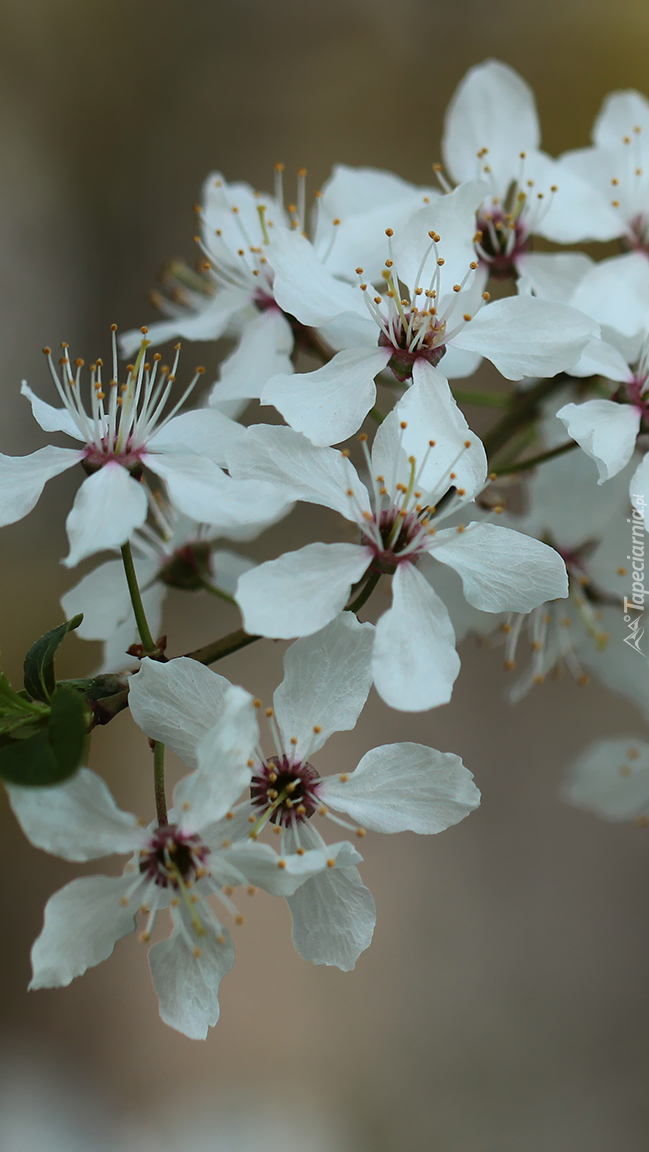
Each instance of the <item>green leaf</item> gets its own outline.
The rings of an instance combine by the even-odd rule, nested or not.
[[[59,646],[70,630],[77,628],[83,619],[83,614],[78,614],[69,621],[51,630],[39,638],[28,651],[24,663],[24,687],[32,698],[48,703],[52,697],[56,684],[54,670],[54,656]]]
[[[50,786],[61,782],[72,776],[81,765],[88,728],[87,710],[82,696],[76,690],[66,687],[57,687],[53,695],[50,719],[48,728],[24,739],[16,739],[0,748],[0,777],[8,783],[24,786]]]
[[[88,711],[83,697],[75,689],[58,684],[53,695],[48,733],[48,739],[61,773],[60,779],[64,779],[76,771],[81,764],[88,730]]]

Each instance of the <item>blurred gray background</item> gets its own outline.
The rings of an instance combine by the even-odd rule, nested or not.
[[[0,850],[2,947],[0,993],[6,1083],[18,1067],[34,1088],[10,1094],[17,1116],[34,1123],[34,1096],[44,1075],[56,1108],[95,1107],[127,1135],[127,1146],[156,1149],[334,1152],[645,1152],[647,1145],[647,873],[649,830],[605,824],[561,805],[556,794],[566,762],[596,734],[644,732],[631,706],[593,686],[549,682],[511,711],[502,702],[501,652],[466,645],[453,704],[422,717],[390,712],[372,699],[355,733],[333,739],[317,762],[322,771],[352,768],[366,747],[405,738],[462,754],[483,792],[483,807],[463,824],[436,838],[367,836],[363,872],[380,909],[375,942],[351,974],[309,966],[291,950],[288,910],[264,895],[256,897],[237,936],[238,963],[222,985],[222,1020],[205,1044],[190,1042],[160,1024],[142,945],[127,937],[110,960],[64,990],[27,994],[28,956],[48,894],[81,871],[29,848],[2,800]],[[491,0],[273,0],[1,0],[0,16],[0,451],[23,454],[46,442],[17,393],[21,377],[48,396],[41,346],[69,339],[75,356],[106,355],[109,323],[126,328],[155,318],[146,293],[169,257],[194,258],[192,205],[209,170],[268,189],[275,160],[308,168],[313,191],[337,162],[389,168],[414,181],[429,183],[446,104],[466,68],[492,54],[519,69],[537,91],[545,147],[552,152],[583,145],[604,93],[615,87],[646,87],[649,9],[638,0],[611,7],[602,0]],[[58,597],[78,576],[58,564],[65,551],[63,521],[78,480],[69,473],[51,484],[31,517],[2,533],[0,632],[4,668],[18,683],[22,656],[34,637],[60,620]],[[95,736],[93,765],[106,776],[122,805],[152,815],[147,743],[125,714]],[[178,654],[238,625],[235,612],[201,598],[176,596],[168,615],[171,653]],[[280,677],[283,646],[265,642],[222,663],[218,670],[267,700]],[[314,511],[261,538],[259,556],[296,545],[298,531],[336,533],[337,525]],[[17,1136],[0,1131],[1,1152],[98,1147],[92,1134],[53,1144],[55,1124],[44,1122],[40,1137]],[[68,676],[92,669],[98,651],[71,639],[59,665]],[[216,366],[217,353],[202,346],[187,350],[184,363]]]

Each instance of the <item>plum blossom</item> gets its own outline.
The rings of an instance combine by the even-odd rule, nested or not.
[[[8,788],[11,806],[28,838],[38,847],[72,861],[89,861],[112,853],[132,855],[121,876],[86,876],[71,882],[51,897],[46,906],[43,928],[32,949],[32,989],[63,986],[111,955],[117,940],[134,930],[138,913],[146,917],[139,939],[148,943],[159,911],[169,910],[173,926],[172,936],[151,947],[149,961],[163,1021],[192,1038],[204,1038],[219,1017],[218,986],[235,961],[231,938],[208,899],[215,895],[229,915],[242,919],[235,905],[221,890],[224,885],[260,886],[274,894],[291,895],[303,881],[327,865],[322,851],[280,857],[269,845],[254,843],[248,838],[224,841],[219,822],[251,778],[248,763],[259,733],[251,696],[215,675],[208,710],[200,717],[196,710],[183,735],[196,769],[176,786],[174,802],[165,822],[143,827],[135,816],[119,809],[103,780],[85,767],[69,782],[54,788]],[[197,679],[204,669],[195,665]]]
[[[605,378],[616,384],[611,399],[601,398],[586,401],[579,404],[567,403],[556,413],[569,434],[596,463],[600,485],[619,473],[630,461],[636,448],[638,435],[649,428],[649,397],[647,393],[649,385],[649,335],[645,334],[634,341],[619,341],[611,332],[609,342],[603,343],[607,358]],[[640,464],[630,483],[631,494],[636,493],[643,484],[644,466]],[[624,343],[631,360],[629,364],[617,344]],[[583,358],[587,359],[590,345]]]
[[[485,186],[475,180],[419,209],[399,231],[387,229],[391,247],[381,275],[382,289],[378,292],[362,266],[356,268],[360,280],[356,288],[335,279],[319,262],[309,241],[294,231],[275,235],[268,251],[275,275],[274,290],[278,303],[305,325],[317,327],[321,338],[339,350],[325,366],[309,373],[275,375],[264,387],[262,400],[275,406],[291,426],[319,445],[338,444],[356,431],[375,402],[375,377],[387,368],[401,385],[413,381],[422,365],[437,367],[444,357],[444,372],[448,378],[468,376],[486,356],[508,380],[537,375],[551,376],[577,362],[586,343],[600,332],[597,324],[570,307],[526,295],[489,302],[489,294],[484,292],[486,274],[478,265],[474,248],[475,212],[484,199]],[[442,374],[428,377],[442,403],[452,404],[447,381]]]
[[[448,571],[433,573],[433,587],[447,601],[457,634],[471,633],[500,639],[505,646],[505,667],[512,672],[523,666],[507,695],[512,704],[548,678],[566,673],[585,686],[593,676],[611,690],[625,695],[649,716],[649,668],[645,659],[634,657],[624,642],[623,601],[631,592],[631,508],[628,496],[629,475],[633,472],[633,462],[603,488],[598,488],[595,465],[582,453],[573,453],[545,462],[528,482],[526,494],[527,510],[521,515],[503,514],[507,525],[550,543],[565,561],[569,585],[568,599],[540,605],[527,616],[508,612],[495,623],[486,615],[466,606]],[[561,435],[556,419],[545,421],[546,443],[551,447]]]
[[[52,362],[50,349],[44,349],[63,408],[56,408],[38,398],[24,382],[21,391],[29,399],[35,419],[46,432],[63,432],[85,445],[81,450],[48,446],[22,458],[0,455],[0,526],[16,522],[33,509],[47,480],[81,463],[86,474],[66,521],[70,550],[63,563],[71,567],[94,552],[122,546],[147,518],[150,496],[146,475],[149,471],[162,481],[173,504],[188,516],[224,529],[277,516],[287,508],[268,486],[241,488],[222,469],[227,446],[243,429],[219,411],[192,411],[176,414],[204,370],[199,369],[182,396],[164,416],[178,365],[178,348],[171,371],[162,365],[159,353],[154,356],[152,366],[144,359],[148,342],[144,339],[135,364],[128,367],[126,383],[119,385],[114,325],[112,376],[109,383],[102,382],[102,361],[91,365],[90,407],[88,411],[81,394],[82,360],[76,360],[74,373],[64,344],[60,379]]]
[[[212,340],[228,334],[237,336],[237,346],[221,366],[219,378],[211,394],[209,403],[235,416],[250,398],[259,398],[266,380],[280,373],[291,374],[295,334],[303,336],[293,316],[284,314],[274,295],[274,270],[267,254],[276,234],[294,230],[301,234],[309,227],[306,203],[306,170],[298,171],[296,202],[285,207],[283,165],[277,164],[275,174],[275,195],[256,192],[245,182],[228,183],[220,173],[212,173],[204,183],[202,205],[197,208],[201,230],[199,239],[205,258],[201,277],[187,269],[178,269],[172,299],[155,298],[169,318],[150,326],[150,339],[157,345],[175,336],[195,340]],[[419,189],[388,172],[338,165],[315,199],[310,228],[315,259],[334,276],[349,279],[360,258],[378,274],[387,253],[384,229],[391,221],[404,222],[416,209],[438,194],[428,189]],[[138,345],[138,333],[134,331],[123,336],[120,344],[125,355],[131,355]]]
[[[569,151],[562,156],[561,163],[582,179],[587,181],[607,202],[619,222],[615,235],[620,237],[625,248],[646,257],[649,253],[649,100],[635,89],[608,93],[593,126],[591,146]],[[588,206],[584,204],[584,223],[587,228],[592,223]]]
[[[349,970],[371,941],[375,920],[375,903],[349,858],[336,855],[340,847],[327,845],[312,819],[318,814],[362,837],[367,830],[391,833],[408,830],[430,835],[457,823],[478,806],[480,796],[471,776],[458,757],[413,743],[389,744],[367,752],[353,771],[322,777],[311,761],[332,733],[353,729],[371,688],[372,625],[359,623],[351,613],[342,614],[315,635],[299,640],[288,649],[284,661],[285,675],[266,714],[270,729],[272,750],[269,755],[258,746],[251,760],[250,796],[232,807],[221,828],[246,831],[254,843],[266,826],[279,833],[282,858],[306,859],[311,853],[324,854],[328,865],[287,897],[293,920],[293,940],[303,958]],[[209,710],[209,697],[196,692],[190,697],[181,676],[188,661],[176,660],[164,665],[145,660],[137,679],[140,722],[151,735],[161,737],[170,724],[161,719],[171,698],[175,701],[174,727],[182,728],[184,711]],[[200,680],[210,692],[209,673]]]
[[[649,823],[649,743],[634,736],[623,736],[594,742],[577,759],[571,766],[561,791],[562,798],[575,806],[591,812],[609,821],[634,820],[643,827]]]
[[[533,91],[511,67],[492,59],[470,68],[453,95],[446,114],[442,153],[447,171],[456,183],[478,179],[485,181],[489,188],[477,212],[476,250],[483,266],[493,278],[524,277],[528,285],[536,286],[537,276],[546,287],[549,276],[561,286],[562,281],[589,262],[581,253],[536,254],[529,250],[534,234],[559,243],[611,239],[621,234],[620,220],[605,194],[564,164],[539,150],[540,129]]]
[[[312,544],[260,565],[240,578],[236,595],[247,632],[286,638],[312,634],[329,623],[348,603],[352,589],[372,587],[383,573],[392,577],[392,606],[377,623],[373,653],[373,675],[378,692],[390,706],[408,711],[424,710],[448,702],[459,667],[452,625],[447,610],[422,573],[431,558],[459,572],[467,601],[488,612],[513,611],[527,612],[548,599],[567,595],[565,567],[560,557],[543,543],[493,524],[469,523],[446,529],[440,526],[445,518],[468,503],[486,485],[487,465],[482,444],[469,430],[459,409],[440,408],[426,378],[416,383],[378,429],[370,456],[363,441],[370,481],[369,491],[345,454],[334,449],[315,446],[290,428],[259,426],[249,429],[240,445],[234,445],[229,460],[232,475],[273,481],[292,498],[333,508],[360,530],[360,543]]]

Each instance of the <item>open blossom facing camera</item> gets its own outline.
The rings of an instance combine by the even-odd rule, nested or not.
[[[344,440],[358,429],[376,399],[375,377],[386,368],[401,384],[416,380],[423,367],[436,367],[443,361],[444,376],[455,378],[470,375],[486,356],[508,380],[537,375],[552,376],[576,362],[588,341],[600,333],[597,323],[567,305],[525,296],[491,301],[484,290],[486,278],[475,254],[475,212],[484,199],[485,186],[474,180],[416,212],[400,230],[387,229],[391,242],[378,291],[360,265],[356,270],[360,280],[356,289],[335,279],[316,260],[309,241],[295,232],[275,236],[268,253],[275,272],[275,298],[304,324],[317,327],[323,338],[340,351],[315,372],[275,376],[265,387],[261,399],[276,406],[290,425],[317,444],[330,445]],[[450,401],[448,385],[441,373],[433,382],[441,403]]]
[[[358,623],[350,613],[342,615],[316,634],[292,644],[284,660],[285,676],[274,695],[273,708],[265,710],[270,730],[271,753],[258,746],[251,761],[250,796],[234,806],[221,824],[224,834],[247,833],[255,843],[266,826],[279,831],[282,856],[293,854],[303,860],[318,852],[326,854],[328,866],[306,880],[294,894],[286,893],[293,919],[293,940],[303,958],[349,970],[372,939],[375,917],[374,903],[348,856],[340,857],[341,845],[327,845],[315,825],[318,815],[362,837],[365,831],[435,833],[459,822],[479,804],[479,793],[459,758],[410,742],[371,749],[353,771],[322,777],[311,761],[332,733],[353,729],[371,688],[372,625]],[[147,661],[133,683],[138,721],[153,738],[164,740],[186,758],[186,728],[197,708],[209,709],[215,674],[205,671],[200,678],[203,693],[188,695],[186,660],[162,665]],[[212,769],[218,775],[222,770],[217,762]]]
[[[414,386],[378,429],[368,461],[370,491],[360,479],[347,456],[331,448],[317,448],[293,430],[256,426],[233,449],[229,462],[234,475],[274,480],[291,498],[332,507],[359,528],[360,543],[313,544],[260,565],[240,578],[236,595],[248,631],[284,638],[310,634],[324,626],[347,605],[353,586],[369,589],[383,574],[392,576],[392,605],[377,623],[373,657],[374,679],[379,692],[388,705],[409,711],[425,710],[448,701],[459,667],[453,630],[447,610],[419,569],[433,559],[458,571],[468,602],[489,612],[512,610],[527,612],[548,599],[567,595],[566,571],[560,556],[545,544],[496,525],[475,522],[450,528],[441,527],[445,518],[471,500],[486,484],[487,470],[483,446],[470,432],[460,412],[438,406],[433,391],[420,384]]]
[[[220,173],[212,173],[205,182],[202,203],[197,209],[202,234],[198,238],[205,256],[200,277],[188,269],[178,269],[171,300],[157,295],[157,302],[170,318],[151,326],[150,337],[155,344],[178,336],[193,340],[213,340],[227,334],[238,336],[237,347],[223,363],[209,402],[217,407],[241,406],[250,398],[259,398],[267,380],[279,373],[293,372],[291,358],[297,334],[298,343],[305,337],[293,315],[284,313],[274,293],[275,273],[269,256],[275,236],[286,232],[311,230],[315,263],[342,280],[354,279],[353,269],[360,259],[377,275],[388,251],[383,230],[391,222],[401,223],[437,193],[412,186],[391,173],[339,165],[315,198],[310,223],[307,202],[306,170],[298,171],[295,203],[285,204],[283,164],[277,164],[274,195],[256,192],[244,182],[228,183]],[[130,356],[138,346],[138,332],[126,333],[121,342],[124,353]]]
[[[118,939],[134,930],[137,915],[144,916],[140,940],[148,943],[159,911],[170,910],[173,934],[150,949],[150,966],[163,1020],[192,1038],[203,1038],[219,1018],[218,986],[235,961],[231,938],[208,898],[216,896],[226,917],[240,919],[239,911],[221,890],[224,885],[260,886],[274,894],[291,895],[304,880],[327,865],[323,852],[279,857],[269,846],[251,842],[249,838],[225,841],[219,823],[250,779],[249,760],[258,736],[251,696],[215,675],[209,705],[201,721],[195,714],[183,735],[195,771],[178,784],[167,820],[144,828],[134,816],[118,809],[103,780],[85,768],[69,783],[53,789],[9,788],[10,802],[23,829],[34,845],[73,861],[87,861],[114,853],[132,855],[121,877],[93,876],[74,880],[50,898],[46,907],[44,927],[32,950],[32,988],[63,986],[110,955]],[[360,858],[349,845],[346,858],[350,864]]]
[[[446,113],[442,152],[448,172],[455,182],[482,179],[489,188],[478,210],[476,247],[481,262],[494,278],[525,276],[534,286],[538,276],[546,283],[550,260],[557,261],[553,275],[560,281],[573,254],[556,254],[551,257],[529,251],[533,235],[562,243],[611,239],[621,234],[620,220],[605,193],[597,189],[570,168],[539,150],[541,135],[533,91],[513,69],[494,59],[471,68],[457,88]]]
[[[32,955],[32,988],[63,986],[107,957],[139,921],[164,1022],[190,1037],[203,1039],[219,1017],[218,984],[235,961],[227,924],[243,922],[237,888],[286,898],[297,952],[314,963],[350,970],[372,940],[377,908],[357,869],[368,832],[434,834],[459,823],[478,806],[481,795],[459,757],[410,740],[376,745],[361,714],[373,684],[383,704],[408,714],[448,703],[461,665],[456,645],[471,633],[504,649],[512,702],[564,671],[627,697],[649,718],[644,540],[649,480],[649,100],[632,91],[606,98],[590,146],[554,160],[542,151],[533,92],[508,65],[490,59],[470,69],[449,102],[434,190],[416,186],[388,171],[338,165],[309,205],[305,170],[299,170],[293,204],[285,197],[283,165],[276,165],[273,196],[214,173],[207,178],[197,216],[202,260],[195,271],[175,261],[157,298],[164,320],[121,337],[121,351],[134,360],[120,373],[114,326],[110,371],[98,359],[87,372],[63,344],[58,369],[45,348],[59,406],[21,387],[43,432],[71,436],[74,448],[51,444],[23,457],[0,455],[0,526],[15,523],[34,508],[47,480],[79,464],[80,485],[67,519],[68,567],[107,551],[60,599],[67,618],[36,639],[25,655],[23,688],[0,673],[0,774],[19,822],[34,846],[80,863],[114,853],[128,858],[122,874],[76,878],[49,899]],[[563,792],[568,801],[614,821],[649,816],[648,747],[627,738],[592,745],[575,763]],[[91,733],[128,708],[138,729],[156,813],[148,825],[117,806],[107,786],[89,767]],[[284,677],[269,708],[209,667],[254,644],[256,676],[269,640],[293,640],[284,655]],[[233,341],[209,395],[194,394],[203,369],[177,391],[178,344],[168,366],[151,346],[176,337]],[[99,669],[91,676],[57,679],[56,650],[74,633],[104,646]],[[325,741],[358,725],[353,759],[326,759]],[[164,767],[167,747],[189,767],[168,804]],[[621,252],[604,258],[558,245],[618,239]],[[502,379],[463,385],[485,358]],[[262,402],[251,427],[239,421],[250,400]],[[162,628],[162,604],[169,588],[175,600]],[[188,592],[204,594],[182,620]],[[304,507],[279,531],[276,525],[299,503]],[[229,616],[216,639],[209,621]],[[171,935],[160,937],[161,920],[171,918]],[[536,236],[551,250],[533,251]]]
[[[85,445],[81,450],[48,446],[26,457],[0,456],[0,524],[10,524],[24,517],[36,504],[47,480],[80,463],[86,474],[66,523],[71,548],[65,562],[69,567],[95,552],[123,545],[146,520],[148,507],[147,470],[163,481],[172,503],[189,517],[224,527],[277,515],[282,507],[272,489],[240,489],[221,469],[227,445],[243,430],[220,412],[200,410],[175,415],[203,372],[200,368],[179,400],[166,411],[178,363],[178,353],[170,372],[156,353],[150,365],[145,359],[148,342],[144,340],[135,364],[129,367],[125,384],[119,385],[114,328],[112,378],[104,383],[101,360],[92,365],[88,397],[82,395],[82,359],[72,364],[64,344],[60,377],[56,374],[49,349],[45,349],[54,383],[64,407],[56,408],[39,399],[24,383],[22,389],[40,426],[47,432],[63,432]]]

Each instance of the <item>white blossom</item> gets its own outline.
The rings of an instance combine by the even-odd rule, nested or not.
[[[250,795],[229,811],[229,828],[246,830],[255,843],[265,826],[279,832],[282,856],[293,854],[305,860],[311,852],[324,853],[328,866],[306,881],[301,890],[287,896],[293,919],[293,937],[298,951],[308,960],[349,970],[372,939],[376,907],[349,855],[350,845],[327,845],[311,819],[318,814],[363,837],[366,831],[436,833],[460,821],[479,804],[479,793],[459,758],[413,743],[392,744],[368,751],[354,770],[322,778],[310,761],[332,733],[353,729],[371,687],[372,625],[359,623],[351,614],[343,614],[315,635],[296,642],[285,653],[285,677],[273,696],[273,708],[267,709],[272,749],[269,755],[259,745],[253,757]],[[174,726],[178,752],[186,759],[188,717],[210,709],[213,687],[206,675],[188,685],[184,680],[185,659],[161,665],[146,660],[137,679],[137,709],[144,730],[162,738]],[[171,705],[174,716],[162,719]],[[221,826],[228,831],[228,818]]]
[[[562,789],[562,796],[564,800],[610,821],[635,820],[642,825],[646,825],[649,817],[649,743],[631,735],[596,741],[588,747],[571,766]]]
[[[70,552],[64,562],[69,567],[95,552],[122,546],[145,521],[149,507],[149,488],[143,480],[149,471],[162,481],[174,506],[192,518],[225,528],[272,518],[286,509],[273,489],[238,485],[222,470],[227,445],[244,430],[219,411],[192,411],[176,414],[198,379],[199,372],[170,411],[163,415],[175,377],[178,353],[170,372],[155,354],[152,367],[144,360],[148,341],[144,339],[136,363],[128,369],[126,384],[119,385],[114,328],[112,376],[108,384],[102,381],[102,362],[92,364],[88,410],[81,394],[82,360],[76,360],[74,373],[65,344],[58,378],[49,349],[45,349],[62,407],[56,408],[38,398],[24,382],[22,387],[38,423],[46,432],[63,432],[85,445],[81,450],[47,446],[25,457],[0,456],[0,526],[20,520],[35,506],[47,480],[80,463],[86,474],[66,521]]]
[[[474,181],[418,210],[398,232],[388,229],[391,249],[382,274],[382,288],[378,291],[359,265],[357,288],[334,278],[318,260],[310,241],[297,233],[279,233],[268,248],[275,275],[274,293],[281,306],[304,324],[317,327],[322,337],[339,351],[322,369],[297,375],[277,374],[263,389],[262,401],[274,404],[290,425],[320,445],[336,444],[356,432],[376,397],[375,378],[386,367],[402,385],[416,378],[416,369],[422,365],[437,367],[444,357],[444,371],[449,378],[468,376],[485,356],[509,379],[538,375],[551,376],[577,362],[586,343],[600,332],[597,323],[568,306],[525,295],[489,302],[489,294],[484,292],[486,274],[479,266],[474,248],[476,211],[485,196],[485,185]],[[440,403],[452,403],[446,379],[441,374],[431,379]]]
[[[212,340],[228,334],[237,336],[236,347],[223,363],[209,402],[235,416],[250,398],[260,398],[266,381],[279,373],[291,374],[295,320],[284,313],[274,294],[274,270],[268,258],[269,247],[276,234],[294,231],[302,233],[309,227],[306,200],[306,170],[298,171],[296,202],[285,207],[283,165],[276,165],[274,196],[256,192],[245,182],[229,184],[220,173],[212,173],[205,182],[199,214],[201,229],[200,243],[206,258],[203,279],[190,274],[189,284],[177,285],[172,301],[158,296],[158,302],[170,318],[151,326],[150,337],[157,344],[176,336],[196,340]],[[335,277],[354,278],[353,269],[360,258],[378,274],[387,253],[384,229],[391,221],[404,222],[415,210],[437,194],[429,190],[416,188],[389,172],[338,165],[320,193],[316,195],[310,223],[315,261]],[[138,333],[134,331],[123,336],[120,347],[129,356],[138,345]]]
[[[211,695],[212,709],[192,717],[193,759],[197,769],[178,784],[166,824],[143,827],[135,816],[118,808],[102,778],[84,767],[68,782],[53,788],[8,788],[11,805],[26,835],[36,846],[72,861],[89,861],[112,853],[132,855],[121,876],[87,876],[74,880],[52,896],[46,905],[43,929],[32,949],[32,989],[63,986],[110,955],[118,939],[134,930],[138,913],[146,917],[139,939],[148,943],[159,911],[169,909],[173,925],[171,937],[151,947],[149,958],[163,1021],[192,1038],[204,1038],[219,1017],[218,986],[234,962],[233,942],[208,899],[215,895],[228,913],[241,917],[229,897],[221,891],[223,885],[262,886],[272,893],[290,895],[308,877],[327,865],[321,853],[280,857],[267,845],[224,839],[219,822],[251,778],[248,763],[259,733],[250,694],[223,681]],[[205,669],[195,665],[197,680]]]
[[[312,544],[260,565],[240,578],[236,594],[247,632],[287,638],[314,633],[335,617],[347,604],[353,586],[375,574],[393,575],[392,606],[381,616],[376,629],[373,664],[376,689],[390,706],[408,711],[424,710],[448,701],[460,666],[448,611],[420,571],[431,558],[459,572],[467,601],[489,612],[508,610],[526,612],[548,599],[567,595],[565,568],[558,555],[544,544],[493,524],[470,523],[447,529],[439,527],[444,518],[471,500],[487,481],[487,465],[482,444],[469,430],[458,408],[439,408],[427,378],[437,370],[427,363],[417,369],[424,374],[378,429],[367,465],[370,476],[369,492],[346,456],[332,448],[316,447],[293,429],[259,426],[249,429],[240,446],[234,446],[229,460],[233,475],[272,480],[292,498],[331,507],[360,528],[360,543]],[[436,506],[447,495],[451,497],[439,511]]]
[[[606,196],[570,168],[540,150],[540,128],[533,91],[512,68],[496,60],[488,60],[469,69],[452,98],[446,113],[442,153],[447,170],[455,182],[483,180],[489,189],[478,210],[476,248],[482,264],[494,278],[523,277],[528,287],[536,288],[537,278],[546,287],[548,274],[560,282],[573,263],[573,254],[531,253],[529,243],[534,234],[563,244],[586,240],[608,240],[620,234],[620,221]]]

